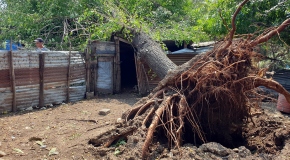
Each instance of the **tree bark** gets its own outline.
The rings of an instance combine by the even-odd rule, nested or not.
[[[166,55],[158,43],[156,42],[143,32],[139,32],[141,33],[135,33],[135,35],[132,43],[137,50],[137,54],[140,59],[148,64],[149,67],[156,73],[159,78],[163,79],[167,74],[169,70],[173,70],[177,67]]]

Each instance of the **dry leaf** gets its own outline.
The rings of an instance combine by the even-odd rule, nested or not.
[[[49,152],[49,156],[54,155],[60,154],[56,151],[56,148],[52,148]]]
[[[16,151],[18,153],[24,153],[21,149],[15,148],[14,147],[14,151]]]

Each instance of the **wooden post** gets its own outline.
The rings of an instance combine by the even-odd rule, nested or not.
[[[133,52],[134,56],[135,64],[135,69],[136,73],[137,83],[139,94],[142,94],[140,89],[142,88],[140,71],[139,68],[140,70],[139,66],[136,54],[134,53]]]
[[[140,62],[142,73],[143,74],[145,78],[145,81],[146,85],[145,83],[146,87],[145,85],[146,91],[146,92],[150,91],[149,79],[148,78],[144,65],[142,62]]]
[[[8,51],[8,55],[10,67],[9,66],[10,70],[10,74],[11,88],[13,94],[12,97],[13,95],[12,100],[12,111],[15,112],[17,111],[16,100],[16,92],[15,85],[16,87],[15,80],[15,75],[14,68],[13,59],[12,44],[12,38],[10,41],[10,50]]]
[[[116,65],[115,69],[116,73],[115,72],[116,79],[114,83],[115,83],[115,89],[117,93],[119,93],[121,89],[121,76],[120,61],[120,43],[119,38],[115,37],[115,48],[116,52],[115,59],[115,67]]]
[[[70,87],[70,73],[71,59],[71,46],[70,49],[68,58],[68,62],[67,77],[67,101],[66,99],[67,103],[71,100],[69,100],[70,98],[70,89],[69,91]]]
[[[95,42],[91,43],[91,52],[90,56],[93,61],[93,65],[91,62],[90,66],[91,64],[91,82],[90,91],[94,92],[95,97],[97,94],[97,82],[96,84],[97,78],[97,69],[98,57],[96,51],[96,49],[97,41],[93,41]]]
[[[39,107],[43,107],[44,105],[44,67],[45,57],[45,53],[41,53],[40,55],[39,53],[39,75],[40,81],[39,79],[40,84],[39,91]]]
[[[95,59],[96,63],[93,64],[93,79],[92,77],[93,81],[94,91],[94,95],[96,96],[98,92],[97,88],[97,84],[98,72],[97,68],[98,66],[98,56],[96,56],[96,61]]]
[[[86,50],[85,48],[85,55],[86,69],[86,91],[87,93],[90,92],[90,64],[89,49],[88,51],[89,46]]]

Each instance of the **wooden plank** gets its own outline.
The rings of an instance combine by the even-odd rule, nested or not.
[[[86,92],[90,92],[90,60],[88,48],[86,49],[85,50],[85,55],[86,69]]]
[[[39,83],[40,81],[39,98],[39,107],[43,107],[44,105],[44,70],[45,62],[44,64],[45,60],[45,53],[41,54],[39,54],[39,76],[40,80]]]
[[[133,53],[134,55],[135,65],[136,77],[137,75],[136,79],[137,77],[137,82],[139,94],[143,94],[140,92],[142,92],[142,88],[141,83],[142,82],[140,72],[141,74],[140,69],[138,63],[137,58],[135,53]]]
[[[15,82],[15,75],[14,70],[13,59],[12,44],[12,40],[10,40],[10,45],[9,58],[10,78],[11,82],[12,80],[11,85],[11,89],[13,94],[11,95],[13,96],[12,99],[12,111],[15,112],[17,111],[16,100],[16,92],[15,85],[16,87]]]
[[[118,40],[128,44],[132,44],[130,42],[120,37],[116,37],[114,38],[118,38]]]
[[[142,73],[145,78],[146,88],[146,92],[150,91],[150,87],[148,77],[146,73],[146,71],[143,63],[140,61],[140,62]]]
[[[106,56],[114,56],[115,52],[115,44],[114,42],[102,41],[98,41],[97,43],[96,41],[95,50],[97,55]]]
[[[96,69],[98,58],[96,55],[96,48],[98,44],[96,44],[100,41],[95,41],[91,44],[93,44],[91,47],[91,51],[90,58],[92,62],[93,60],[96,61],[96,64],[90,64],[91,66],[91,75],[90,90],[92,93],[93,91],[95,96],[96,94],[96,77],[97,79]]]
[[[114,49],[116,50],[115,63],[116,68],[115,72],[116,70],[115,74],[116,78],[114,79],[116,79],[115,82],[115,89],[117,93],[119,93],[121,89],[121,76],[120,61],[120,48],[119,44],[120,44],[119,38],[115,37],[115,44],[116,48]]]
[[[98,71],[97,67],[98,69],[98,58],[97,56],[96,64],[93,64],[93,70],[94,76],[93,80],[94,92],[95,97],[97,94],[97,83]]]
[[[68,64],[67,71],[68,69],[67,74],[67,97],[66,102],[69,102],[70,97],[70,93],[69,89],[70,85],[70,70],[71,64],[70,66],[71,56],[71,50],[69,53]]]
[[[112,54],[97,54],[98,57],[114,57],[116,55]]]
[[[111,62],[113,58],[114,57],[98,57],[98,60],[96,61],[101,62]]]
[[[112,85],[111,90],[111,94],[113,94],[114,90],[114,65],[113,61],[114,63],[114,59],[112,56],[111,61],[111,65],[112,69],[111,74],[111,79]]]

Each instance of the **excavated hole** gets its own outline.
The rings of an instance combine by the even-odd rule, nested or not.
[[[224,146],[231,149],[240,147],[241,146],[246,146],[247,144],[247,139],[243,137],[241,132],[237,132],[230,134],[230,139],[225,139],[225,138],[219,135],[215,135],[211,136],[211,139],[206,142],[215,142],[219,143]],[[183,136],[183,144],[191,144],[198,147],[204,143],[197,137],[199,136],[195,134],[190,127],[185,127],[184,133]],[[158,141],[158,142],[167,146],[168,141],[166,135],[165,137],[166,133],[164,130],[165,129],[160,129],[156,132],[159,134],[156,134],[154,140]]]

